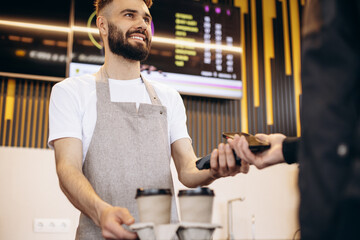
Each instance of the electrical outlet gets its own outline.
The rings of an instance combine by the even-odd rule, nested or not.
[[[45,233],[66,233],[70,231],[71,223],[70,219],[34,219],[33,226],[33,228],[34,232]]]

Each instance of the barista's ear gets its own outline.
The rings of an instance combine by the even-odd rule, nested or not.
[[[107,36],[108,34],[108,23],[107,19],[103,16],[98,16],[97,19],[96,24],[98,28],[101,35],[103,36]]]

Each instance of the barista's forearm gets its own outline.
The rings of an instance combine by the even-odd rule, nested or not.
[[[200,186],[205,186],[210,184],[217,178],[214,178],[210,172],[210,170],[202,170],[200,171],[194,168],[186,171],[183,171],[182,174],[179,175],[179,179],[181,183],[185,185],[186,187],[193,188]]]
[[[57,167],[57,173],[59,178],[60,186],[62,190],[69,200],[74,206],[93,220],[95,224],[100,225],[100,220],[101,212],[110,205],[103,201],[96,193],[91,185],[82,173],[76,168],[72,166],[65,163],[58,163],[56,167]]]
[[[198,170],[196,167],[197,156],[195,154],[191,144],[191,140],[185,138],[175,141],[171,146],[172,152],[172,156],[175,164],[180,182],[187,187],[192,188],[200,186],[208,185],[216,179],[211,175],[210,170]]]

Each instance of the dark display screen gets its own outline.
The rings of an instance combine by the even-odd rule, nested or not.
[[[57,2],[49,1],[7,1],[0,9],[0,72],[16,73],[48,76],[65,77],[68,33],[66,30],[69,24],[70,0],[66,0]],[[46,26],[54,26],[63,28],[63,31],[54,31],[50,28],[46,30]],[[40,28],[45,26],[45,30]]]

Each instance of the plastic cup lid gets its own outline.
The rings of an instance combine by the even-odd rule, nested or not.
[[[136,194],[135,199],[139,197],[147,196],[160,195],[169,195],[171,196],[172,194],[170,189],[148,189],[138,188]]]
[[[205,187],[197,187],[199,188],[184,190],[180,190],[178,194],[179,197],[184,196],[215,196],[214,191],[209,188]]]

